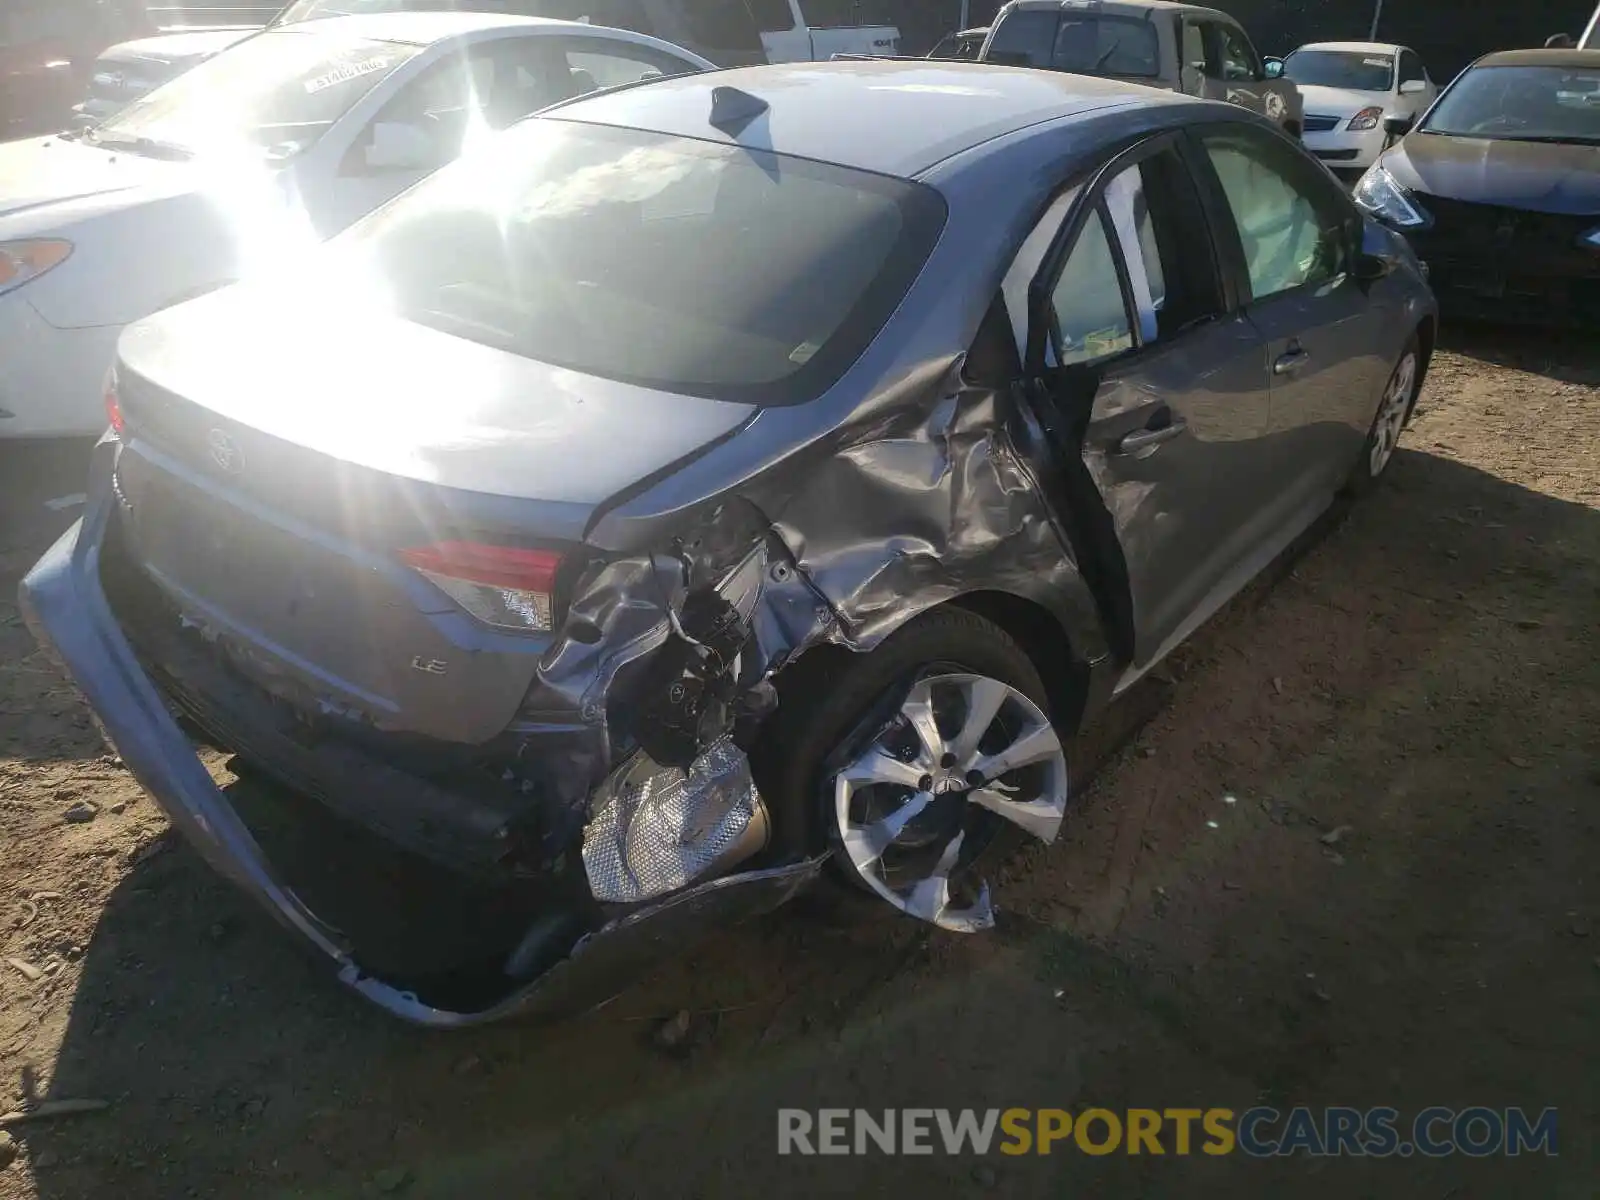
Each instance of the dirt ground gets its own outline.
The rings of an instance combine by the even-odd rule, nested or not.
[[[1081,797],[1060,844],[1023,853],[994,884],[1002,921],[995,935],[959,939],[893,920],[858,929],[792,911],[726,935],[603,1010],[563,1025],[423,1035],[366,1008],[164,832],[161,815],[102,748],[81,703],[36,651],[11,602],[18,577],[74,514],[44,503],[80,488],[82,447],[6,452],[0,474],[0,954],[42,975],[0,962],[0,1110],[34,1097],[104,1099],[108,1110],[14,1126],[15,1161],[0,1170],[0,1197],[643,1195],[677,1197],[831,1194],[1233,1196],[1591,1197],[1600,1171],[1600,817],[1600,658],[1600,343],[1472,329],[1449,337],[1388,482],[1269,583],[1251,588],[1180,654],[1158,712]],[[1256,1103],[1559,1108],[1559,1158],[1256,1161],[1233,1157],[778,1158],[778,1107],[1248,1107]],[[657,1024],[680,1009],[692,1014],[683,1044],[663,1049]]]

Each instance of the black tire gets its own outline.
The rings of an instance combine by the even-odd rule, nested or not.
[[[1417,399],[1423,377],[1423,365],[1418,337],[1412,334],[1387,378],[1366,439],[1346,483],[1346,493],[1355,496],[1364,495],[1374,487],[1389,468],[1401,432],[1409,421]],[[1395,408],[1391,403],[1391,393],[1409,361],[1410,367],[1410,385],[1402,401],[1403,408],[1395,425]],[[1381,456],[1376,453],[1380,440],[1387,437],[1390,441],[1387,454]]]
[[[754,760],[758,783],[769,808],[773,830],[772,852],[781,857],[809,856],[833,849],[825,767],[838,749],[897,685],[908,682],[921,670],[936,665],[992,677],[1017,689],[1047,713],[1051,712],[1047,691],[1032,660],[1006,631],[977,613],[947,606],[913,620],[867,654],[824,648],[811,653],[777,678],[780,706],[755,749]],[[837,862],[829,872],[835,894],[849,893],[870,901],[887,914],[895,910],[873,897],[847,867]],[[997,835],[975,860],[993,866],[1019,844],[1022,834],[1008,823],[1000,822]]]

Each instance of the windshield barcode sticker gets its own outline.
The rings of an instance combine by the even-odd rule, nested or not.
[[[305,82],[305,91],[309,94],[314,94],[333,86],[386,68],[391,60],[387,57],[375,57],[340,67]]]
[[[1382,68],[1386,69],[1392,66],[1394,60],[1386,58],[1373,58],[1369,57],[1363,59],[1363,65]]]

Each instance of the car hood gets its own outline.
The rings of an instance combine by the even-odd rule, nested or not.
[[[1383,165],[1400,184],[1410,190],[1451,199],[1565,215],[1600,214],[1600,146],[1525,142],[1419,133],[1409,135],[1383,159]]]
[[[159,35],[120,43],[104,51],[98,60],[102,64],[141,61],[173,65],[196,62],[213,55],[260,31],[253,29],[223,29]]]
[[[168,185],[184,172],[186,164],[105,150],[81,142],[53,136],[27,139],[0,144],[0,219],[33,209],[143,188],[158,184]]]
[[[1298,88],[1303,100],[1305,113],[1312,114],[1348,117],[1367,107],[1385,107],[1392,98],[1388,93],[1299,84]]]
[[[312,298],[312,288],[285,283],[236,285],[130,325],[118,346],[120,367],[239,426],[368,469],[450,489],[550,502],[562,510],[562,527],[551,535],[579,538],[595,505],[737,430],[757,412],[750,406],[667,393],[586,375],[452,336],[382,312],[359,315],[333,297]]]

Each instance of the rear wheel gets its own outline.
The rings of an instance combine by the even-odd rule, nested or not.
[[[781,687],[780,719],[768,733],[763,775],[779,847],[799,854],[834,850],[833,877],[839,891],[882,900],[894,908],[952,931],[988,928],[993,918],[980,866],[997,862],[1022,831],[1053,840],[1065,810],[1069,783],[1062,743],[1050,720],[1045,689],[1029,657],[1004,630],[971,612],[947,608],[915,620],[869,654],[836,658]]]
[[[1349,482],[1349,490],[1358,494],[1372,487],[1388,467],[1415,401],[1421,374],[1421,357],[1417,338],[1413,335],[1408,341],[1386,384],[1360,457],[1354,467]]]

